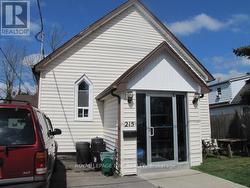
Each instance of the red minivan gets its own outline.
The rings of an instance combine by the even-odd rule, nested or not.
[[[31,187],[49,187],[51,177],[56,160],[57,148],[57,144],[53,136],[61,134],[61,129],[53,129],[50,119],[42,112],[36,108],[28,104],[18,103],[11,100],[11,104],[0,104],[0,186],[17,188],[22,187],[28,188]]]

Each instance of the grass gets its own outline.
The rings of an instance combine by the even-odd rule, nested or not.
[[[219,177],[245,186],[250,187],[250,157],[234,157],[230,159],[225,157],[222,157],[221,159],[209,157],[200,166],[194,167],[193,168],[193,169]]]

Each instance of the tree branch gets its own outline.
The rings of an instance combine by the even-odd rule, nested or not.
[[[250,58],[250,45],[242,47],[241,47],[233,50],[234,54],[237,56],[243,56],[248,58],[249,60]]]

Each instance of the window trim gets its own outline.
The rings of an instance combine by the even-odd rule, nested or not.
[[[36,110],[36,114],[40,127],[39,125],[42,135],[42,137],[45,143],[49,138],[49,134],[48,136],[49,129],[46,119],[45,120],[45,115],[43,114],[44,113],[38,110]],[[43,118],[46,128],[46,130],[44,130],[42,123],[41,121],[40,123],[40,120],[39,115],[42,119]],[[46,135],[46,139],[45,137]],[[44,132],[45,131],[47,132]]]
[[[82,76],[75,82],[74,87],[75,92],[74,107],[75,121],[92,121],[93,119],[93,85],[89,78],[84,74],[83,76]],[[79,84],[83,81],[85,81],[89,86],[89,107],[78,107],[78,88]],[[79,108],[85,110],[83,109],[88,109],[89,111],[89,116],[87,117],[78,117],[78,110]]]
[[[217,87],[216,90],[216,96],[217,98],[221,98],[222,92],[222,91],[221,87]]]

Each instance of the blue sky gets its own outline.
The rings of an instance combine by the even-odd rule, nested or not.
[[[203,64],[210,72],[216,76],[225,76],[239,73],[250,72],[250,62],[244,58],[235,57],[232,50],[243,45],[250,44],[250,1],[242,0],[211,0],[207,1],[195,0],[141,0],[163,23],[167,25],[178,38]],[[59,0],[40,0],[41,4],[42,12],[45,22],[45,30],[47,34],[53,25],[57,25],[63,28],[66,33],[64,41],[69,39],[80,31],[124,2],[124,0]],[[36,0],[31,0],[31,35],[28,37],[8,37],[0,36],[0,47],[11,41],[16,43],[21,47],[25,46],[29,55],[39,53],[39,43],[35,40],[34,36],[39,30],[39,20]],[[49,53],[49,49],[46,45],[46,53]],[[28,77],[25,78],[28,82]]]

